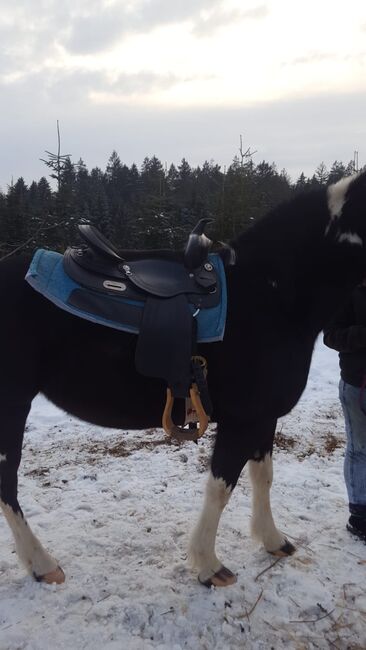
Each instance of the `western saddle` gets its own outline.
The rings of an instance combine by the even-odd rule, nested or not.
[[[205,359],[196,355],[197,331],[196,316],[200,310],[216,306],[220,300],[220,291],[218,274],[209,257],[209,250],[212,242],[204,233],[205,227],[212,219],[201,219],[191,232],[183,252],[164,251],[122,251],[120,255],[110,242],[91,224],[79,224],[79,232],[85,243],[81,246],[68,248],[64,255],[64,269],[68,276],[84,288],[98,300],[110,301],[110,296],[118,296],[124,299],[118,303],[125,320],[138,335],[135,356],[136,370],[146,376],[163,378],[167,384],[167,396],[162,418],[162,426],[168,434],[180,440],[197,440],[206,430],[212,410],[206,382],[207,365]],[[186,414],[193,412],[194,416],[186,416],[186,427],[176,425],[171,417],[175,398],[184,398],[186,402]],[[85,297],[82,290],[73,293],[74,305],[82,308]]]

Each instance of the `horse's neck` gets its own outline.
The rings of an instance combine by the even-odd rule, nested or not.
[[[237,256],[237,266],[233,273],[233,284],[238,288],[249,283],[254,288],[257,283],[259,293],[269,282],[277,289],[279,297],[290,318],[314,335],[318,334],[347,299],[353,289],[362,279],[365,272],[363,248],[348,243],[340,243],[325,236],[325,223],[319,223],[310,217],[305,230],[301,220],[298,230],[292,226],[287,230],[276,231],[270,222],[257,229],[240,237],[234,244]]]

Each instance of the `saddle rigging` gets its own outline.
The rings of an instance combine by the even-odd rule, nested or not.
[[[220,302],[222,289],[216,267],[209,255],[211,241],[203,232],[210,219],[201,219],[191,233],[184,251],[179,253],[168,251],[124,251],[120,255],[110,242],[94,227],[88,224],[79,225],[79,232],[85,243],[80,247],[68,247],[63,258],[63,266],[67,275],[84,289],[73,291],[68,303],[76,308],[90,310],[90,302],[94,302],[104,309],[117,309],[113,296],[121,298],[118,302],[119,315],[138,335],[135,356],[136,370],[146,376],[163,378],[167,384],[167,396],[162,421],[165,431],[181,440],[197,440],[207,428],[212,408],[206,383],[207,365],[203,357],[196,357],[197,331],[197,313],[217,306]],[[188,430],[173,423],[172,410],[175,398],[185,398],[187,413],[189,409],[196,414],[197,424],[193,424],[194,417],[187,415]]]

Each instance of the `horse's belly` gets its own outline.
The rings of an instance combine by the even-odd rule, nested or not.
[[[60,386],[51,381],[42,386],[42,393],[56,405],[71,414],[81,419],[100,426],[119,428],[129,428],[136,429],[160,426],[164,405],[160,394],[158,399],[151,400],[146,394],[136,393],[127,395],[122,384],[109,392],[106,385],[100,385],[97,381],[89,393],[86,385],[82,388],[72,381],[60,390]],[[53,378],[57,380],[56,373]]]
[[[70,413],[84,420],[103,426],[138,429],[160,425],[162,412],[165,402],[165,389],[162,381],[144,377],[136,372],[133,361],[117,347],[87,346],[79,345],[72,348],[66,347],[46,361],[43,368],[41,390],[53,403]]]
[[[294,340],[291,344],[283,345],[279,345],[273,349],[264,362],[265,368],[263,375],[263,388],[266,395],[265,400],[274,410],[277,418],[283,416],[290,412],[295,406],[299,400],[306,386],[311,359],[311,350],[301,342]]]

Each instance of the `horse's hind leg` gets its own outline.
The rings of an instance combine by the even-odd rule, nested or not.
[[[55,582],[60,583],[64,581],[64,575],[56,560],[44,549],[31,530],[21,510],[17,497],[17,473],[20,462],[23,436],[26,419],[30,409],[30,403],[13,404],[0,401],[0,505],[14,536],[18,556],[28,571],[36,580],[51,583]]]

